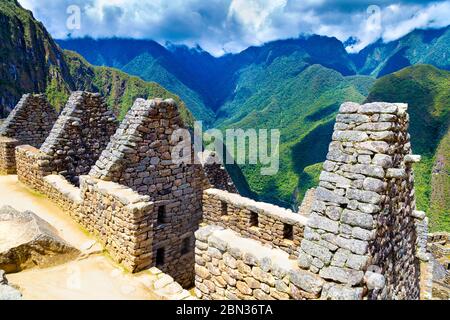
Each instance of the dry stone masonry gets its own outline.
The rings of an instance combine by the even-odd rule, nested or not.
[[[19,145],[30,145],[39,148],[45,140],[53,126],[57,118],[57,112],[47,101],[44,95],[38,95],[26,94],[21,99],[14,109],[0,127],[0,174],[13,174],[16,172],[15,153],[15,147]]]
[[[83,92],[80,91],[72,93],[66,105],[40,150],[43,153],[49,157],[47,170],[62,175],[72,183],[78,184],[78,177],[88,173],[100,154],[106,146],[111,136],[115,131],[117,127],[116,120],[113,114],[108,108],[104,100],[99,94]]]
[[[300,250],[299,265],[329,281],[333,281],[344,290],[349,290],[371,299],[417,299],[419,295],[419,261],[416,256],[416,244],[414,180],[411,164],[419,160],[411,152],[408,130],[408,121],[407,106],[403,104],[374,103],[362,105],[347,103],[341,106],[336,122],[333,137],[316,192],[316,199]]]
[[[135,225],[137,232],[146,232],[138,235],[139,248],[136,253],[141,254],[137,263],[138,269],[155,266],[174,277],[183,286],[193,285],[194,251],[194,233],[197,229],[202,215],[202,187],[205,179],[201,165],[177,164],[172,161],[172,149],[181,141],[172,139],[172,132],[184,128],[177,106],[173,100],[147,100],[138,99],[90,172],[90,176],[94,179],[113,182],[130,188],[139,194],[148,198],[150,204],[140,222]],[[98,210],[94,202],[93,211]],[[124,237],[129,236],[125,232]]]
[[[222,191],[212,190],[205,191],[203,204],[206,223],[231,229],[239,233],[232,234],[228,231],[201,229],[197,234],[196,279],[197,294],[201,297],[216,298],[263,299],[267,298],[290,299],[419,299],[420,259],[427,260],[426,246],[427,220],[424,213],[416,210],[412,164],[419,161],[421,157],[412,155],[408,132],[407,104],[374,103],[361,105],[353,103],[344,103],[336,120],[333,137],[320,179],[320,183],[314,193],[311,207],[299,246],[297,263],[290,270],[302,269],[301,277],[286,271],[277,279],[278,267],[273,259],[251,259],[244,252],[256,252],[244,237],[251,238],[262,246],[268,239],[273,246],[281,228],[271,226],[272,238],[264,231],[253,228],[266,219],[265,215],[253,204],[231,196]],[[282,245],[274,250],[289,251]],[[259,278],[255,278],[255,267]]]
[[[209,189],[204,191],[203,198],[203,219],[206,223],[224,227],[233,230],[246,237],[255,239],[272,246],[277,247],[285,251],[292,256],[298,256],[298,248],[302,239],[307,219],[305,216],[293,213],[292,211],[273,205],[261,202],[257,202],[239,195],[216,189]]]
[[[299,268],[295,259],[290,259],[289,254],[280,249],[265,245],[259,241],[243,237],[237,232],[210,224],[196,232],[196,263],[195,267],[196,275],[196,293],[199,298],[209,300],[240,299],[244,300],[305,299],[314,299],[319,298],[324,282],[319,276]]]
[[[184,127],[174,100],[137,100],[116,131],[116,121],[99,95],[83,92],[74,92],[42,146],[26,139],[29,144],[16,147],[16,161],[19,180],[41,192],[67,211],[82,226],[97,237],[114,259],[130,271],[159,270],[170,275],[160,274],[153,286],[161,286],[165,294],[188,298],[187,293],[175,281],[188,288],[195,284],[196,294],[201,299],[416,299],[432,295],[421,291],[421,286],[431,291],[429,247],[441,254],[447,252],[448,239],[435,234],[428,238],[428,221],[424,212],[416,210],[412,164],[421,160],[419,156],[412,155],[408,132],[407,106],[403,104],[375,103],[365,104],[346,103],[341,106],[318,187],[309,191],[298,213],[269,204],[253,201],[239,195],[223,167],[209,167],[204,164],[174,163],[172,154],[182,139],[174,139],[173,133]],[[16,146],[15,137],[8,137],[3,145],[11,149]],[[6,158],[7,151],[0,149],[0,156]],[[199,229],[202,218],[205,225]]]
[[[218,161],[215,153],[205,149],[199,157],[202,163],[204,173],[206,177],[206,184],[205,189],[211,188],[223,190],[227,191],[231,193],[239,193],[235,185],[227,171],[224,165]]]

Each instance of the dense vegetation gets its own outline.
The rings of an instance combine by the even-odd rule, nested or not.
[[[182,115],[187,124],[192,126],[193,118],[179,97],[169,92],[158,84],[146,82],[139,78],[130,76],[116,69],[105,67],[94,67],[76,53],[61,50],[48,33],[43,25],[35,20],[31,12],[24,9],[14,0],[0,1],[0,105],[4,105],[11,109],[19,99],[23,93],[38,92],[45,92],[51,104],[59,110],[63,107],[71,91],[78,90],[84,90],[101,93],[106,97],[108,105],[115,111],[119,117],[123,117],[137,97],[148,98],[152,97],[173,98],[179,103]]]
[[[375,83],[367,99],[369,101],[406,102],[409,106],[408,110],[410,117],[410,130],[413,152],[422,155],[422,162],[415,166],[417,202],[419,209],[427,212],[430,218],[430,225],[433,230],[450,230],[450,200],[449,196],[450,184],[450,174],[448,157],[450,153],[450,136],[449,132],[450,116],[450,72],[444,71],[428,65],[417,65],[381,78]]]
[[[3,0],[0,7],[0,104],[11,108],[24,92],[46,92],[57,109],[63,106],[71,90],[86,90],[100,92],[106,96],[109,106],[122,118],[136,97],[173,97],[180,105],[184,119],[191,125],[193,118],[181,99],[197,119],[204,120],[206,127],[233,128],[270,128],[281,129],[280,172],[273,176],[261,176],[259,165],[228,166],[229,170],[241,192],[246,195],[293,208],[300,203],[307,189],[316,185],[332,132],[335,116],[340,104],[345,101],[361,102],[378,100],[409,103],[412,142],[415,153],[424,155],[422,162],[415,167],[417,200],[419,208],[430,214],[432,229],[450,229],[449,204],[448,194],[450,190],[448,156],[450,147],[449,118],[450,84],[448,72],[429,66],[408,67],[420,63],[428,63],[443,69],[450,69],[449,41],[450,27],[437,30],[416,30],[398,40],[388,43],[376,42],[356,55],[349,55],[341,42],[334,38],[315,36],[276,41],[257,47],[251,47],[240,53],[216,58],[199,48],[171,45],[164,47],[151,40],[111,39],[96,40],[78,39],[59,41],[61,46],[74,51],[62,51],[39,22],[35,21],[31,13],[21,8],[15,0]],[[160,84],[178,95],[170,94]],[[130,76],[121,71],[140,77]]]
[[[281,128],[282,138],[280,149],[280,173],[272,177],[260,176],[260,166],[240,166],[246,181],[232,174],[236,184],[247,186],[262,199],[286,206],[295,206],[301,201],[307,186],[317,179],[313,174],[318,172],[316,164],[324,161],[336,113],[341,102],[348,100],[363,102],[368,95],[375,78],[418,63],[430,63],[445,69],[450,67],[448,49],[450,31],[449,27],[438,30],[416,30],[398,40],[389,43],[377,42],[355,55],[348,54],[341,42],[334,38],[315,36],[275,41],[256,47],[251,47],[240,53],[216,58],[199,48],[170,45],[165,47],[148,40],[116,39],[71,39],[58,42],[64,47],[78,51],[93,64],[114,66],[149,81],[156,81],[179,95],[198,119],[204,120],[207,125],[222,128]],[[426,197],[427,191],[420,191],[427,177],[431,177],[430,170],[432,159],[425,157],[423,164],[417,168],[418,172],[419,204],[426,203],[431,195]],[[412,132],[413,138],[426,140],[436,133],[428,125]],[[419,130],[424,130],[427,134],[417,136]],[[398,97],[398,101],[404,101],[403,97]]]
[[[450,47],[450,27],[439,29],[416,30],[397,40],[387,43],[380,40],[372,44],[365,48],[357,54],[351,56],[359,73],[379,77],[398,71],[406,67],[418,64],[428,64],[433,65],[441,69],[450,70],[450,57],[449,53]]]

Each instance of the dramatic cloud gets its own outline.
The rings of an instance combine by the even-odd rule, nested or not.
[[[77,37],[90,36],[95,38],[104,37],[125,37],[153,39],[163,44],[167,41],[191,46],[198,45],[216,55],[242,50],[251,45],[258,45],[268,41],[313,33],[330,36],[334,36],[343,41],[351,37],[355,40],[349,51],[358,51],[367,45],[381,38],[385,41],[395,40],[416,28],[438,28],[450,25],[450,1],[386,0],[373,1],[367,0],[352,1],[346,0],[161,0],[19,0],[24,7],[32,10],[36,17],[43,22],[55,38]],[[79,8],[80,15],[79,28],[74,28],[77,15],[73,8]]]

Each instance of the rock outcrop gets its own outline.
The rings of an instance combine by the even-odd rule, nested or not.
[[[16,289],[13,287],[8,285],[8,282],[5,276],[5,272],[2,270],[0,270],[0,300],[20,300],[22,297],[21,293]]]
[[[16,272],[35,267],[47,267],[59,264],[73,259],[79,255],[79,251],[68,244],[57,235],[57,231],[53,227],[30,211],[20,212],[11,207],[6,206],[0,209],[0,269],[4,270],[8,273]]]

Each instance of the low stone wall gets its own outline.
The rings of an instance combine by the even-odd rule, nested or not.
[[[24,145],[16,147],[16,160],[17,172],[18,180],[26,185],[39,192],[45,194],[44,179],[45,176],[52,174],[46,165],[48,162],[48,157],[36,148],[28,145]]]
[[[80,176],[82,205],[78,222],[101,241],[114,259],[132,272],[139,271],[152,266],[152,239],[154,211],[154,203],[149,201],[149,197],[140,195],[131,189],[116,183],[103,181],[86,176]]]
[[[32,145],[39,148],[45,140],[53,126],[58,116],[56,111],[47,101],[45,95],[41,94],[25,94],[5,120],[0,127],[0,136],[3,136],[16,139],[22,144]]]
[[[59,175],[50,175],[45,177],[44,178],[43,189],[40,191],[44,194],[66,212],[79,223],[83,220],[81,214],[82,216],[82,206],[83,202],[81,197],[81,193],[80,189],[76,187],[66,180],[63,176]]]
[[[433,254],[435,258],[441,258],[446,256],[450,256],[450,233],[446,232],[435,232],[437,233],[432,233],[428,235],[428,245],[429,251]]]
[[[217,300],[232,299],[248,300],[301,299],[335,298],[332,291],[319,276],[299,268],[295,260],[291,260],[286,252],[268,247],[253,239],[243,238],[236,232],[216,226],[207,226],[196,232],[196,276],[195,281],[196,293],[199,298],[208,300],[212,299]],[[360,298],[351,296],[346,298]]]
[[[0,136],[0,174],[5,175],[11,174],[15,174],[16,172],[15,147],[19,144],[18,140]]]
[[[235,231],[246,237],[255,239],[283,250],[292,256],[297,256],[300,243],[303,238],[304,228],[307,222],[307,217],[277,206],[265,203],[257,202],[239,195],[216,189],[209,189],[204,191],[203,198],[203,218],[206,223],[225,227]]]

